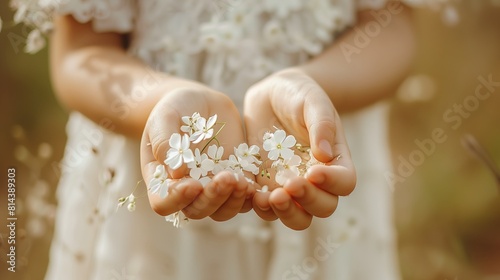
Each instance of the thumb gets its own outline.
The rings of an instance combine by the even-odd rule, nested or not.
[[[154,173],[154,168],[159,164],[165,164],[167,152],[171,147],[169,141],[170,137],[175,133],[181,133],[179,129],[181,125],[180,114],[174,109],[170,108],[166,102],[160,101],[152,111],[149,118],[144,131],[141,143],[141,163],[143,167],[143,175],[144,179]],[[186,170],[185,163],[179,168],[173,171],[171,168],[167,168],[171,178],[179,178],[184,177]]]
[[[312,153],[316,159],[324,163],[327,163],[333,160],[340,153],[335,149],[338,137],[337,137],[339,117],[330,99],[318,85],[317,91],[315,90],[306,96],[304,104],[304,119],[308,131]]]

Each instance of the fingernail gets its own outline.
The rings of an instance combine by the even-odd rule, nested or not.
[[[333,157],[333,153],[332,148],[330,144],[327,140],[324,139],[319,142],[319,149],[325,153],[330,157]]]
[[[259,209],[263,210],[261,211],[266,211],[270,210],[270,207],[262,207],[258,205]]]
[[[274,206],[279,210],[284,211],[288,209],[290,205],[290,201],[288,200],[282,203],[276,204]]]
[[[291,193],[294,197],[299,198],[303,197],[305,195],[305,191],[304,187],[300,187],[299,189],[294,191],[294,192]]]
[[[269,208],[271,208],[269,204],[268,204],[265,206],[264,206],[260,203],[255,203],[257,207],[263,211],[267,211],[271,209]]]

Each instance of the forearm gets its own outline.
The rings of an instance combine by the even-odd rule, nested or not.
[[[352,111],[371,104],[388,97],[394,92],[411,68],[415,52],[415,40],[410,8],[400,4],[401,12],[397,14],[391,13],[391,19],[388,25],[382,28],[370,12],[363,12],[359,14],[356,26],[348,31],[331,46],[320,55],[309,62],[299,67],[315,80],[327,92],[336,108],[341,112]],[[364,33],[369,23],[379,25],[380,31],[372,37],[367,35],[370,41],[366,46],[360,46],[355,39],[361,29]]]
[[[73,37],[74,30],[66,30],[67,24],[58,24],[56,30],[52,36],[51,53],[52,78],[55,92],[63,105],[71,110],[78,111],[98,124],[104,124],[115,132],[139,139],[150,112],[157,102],[164,94],[172,89],[182,87],[203,87],[197,83],[172,77],[160,72],[153,70],[139,60],[128,55],[117,40],[111,36],[91,34],[88,38],[77,39]],[[98,39],[100,44],[93,44],[93,39]],[[72,19],[59,19],[65,21]]]

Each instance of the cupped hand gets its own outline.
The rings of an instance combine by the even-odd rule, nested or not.
[[[238,111],[230,99],[223,94],[200,86],[200,88],[180,88],[167,93],[156,105],[150,114],[143,133],[140,150],[141,158],[142,175],[149,189],[158,166],[163,165],[167,174],[169,185],[167,196],[162,196],[148,190],[148,196],[152,209],[160,215],[165,216],[182,210],[188,218],[197,219],[208,217],[218,221],[228,220],[240,212],[246,212],[252,208],[251,201],[255,188],[242,176],[236,176],[233,172],[222,171],[213,176],[212,180],[204,186],[199,181],[189,177],[189,171],[185,162],[178,168],[174,170],[165,163],[167,152],[171,147],[170,138],[174,133],[185,134],[180,129],[183,124],[182,116],[191,116],[196,112],[207,119],[217,113],[218,120],[225,122],[225,126],[217,136],[218,144],[225,149],[222,158],[226,158],[237,145],[245,141],[241,119]],[[196,148],[203,149],[205,142],[197,144],[190,143],[190,148],[193,152]]]
[[[355,170],[339,117],[329,97],[319,85],[302,71],[298,69],[287,69],[272,75],[250,88],[245,97],[244,112],[248,143],[262,147],[263,141],[263,135],[267,132],[274,132],[276,127],[283,130],[289,135],[294,135],[298,143],[310,147],[313,156],[320,164],[309,167],[305,175],[287,179],[282,188],[274,181],[272,173],[270,180],[265,176],[258,176],[257,181],[261,186],[268,185],[270,192],[257,192],[253,199],[253,208],[260,217],[266,220],[272,220],[279,219],[288,227],[299,230],[309,227],[313,217],[328,217],[334,212],[337,206],[339,196],[345,196],[352,192],[356,183],[356,177]],[[265,153],[260,153],[265,161]]]

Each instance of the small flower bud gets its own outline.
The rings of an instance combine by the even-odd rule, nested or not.
[[[136,208],[136,206],[135,202],[131,202],[133,203],[129,203],[127,206],[128,211],[130,212],[134,212]]]

